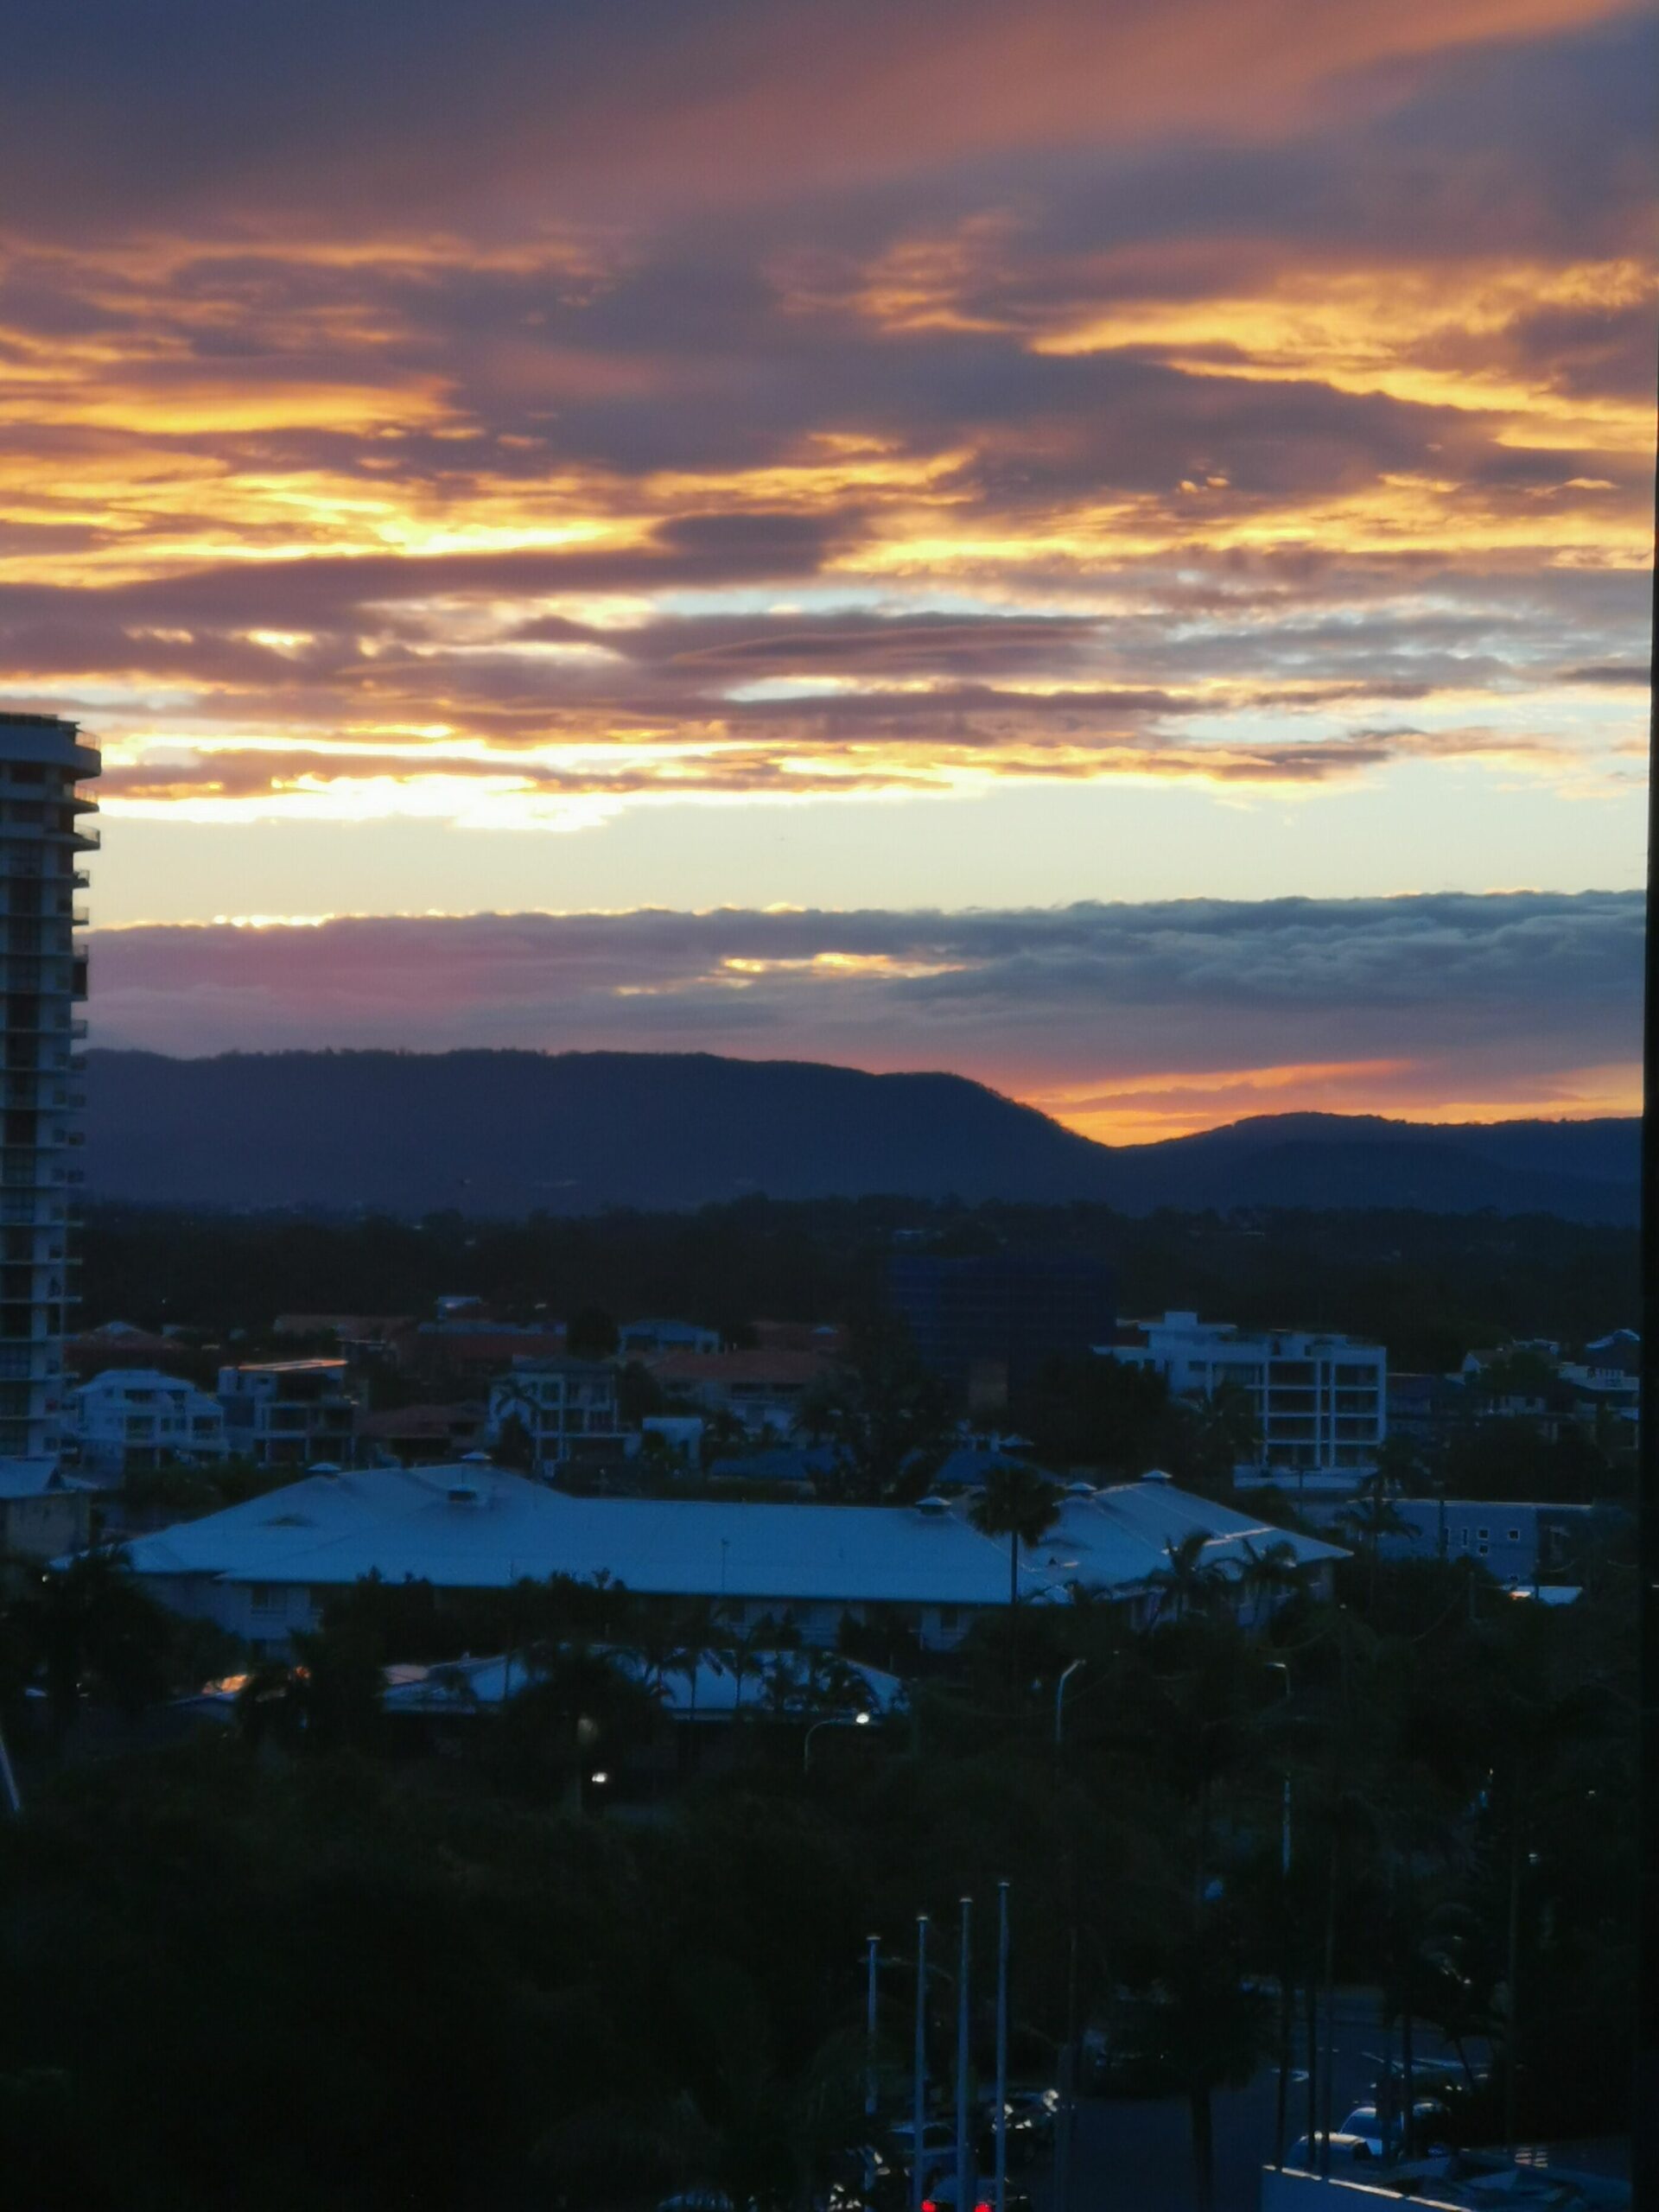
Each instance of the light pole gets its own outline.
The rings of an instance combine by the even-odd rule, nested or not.
[[[962,2212],[975,2201],[969,2193],[975,2184],[970,2172],[969,2047],[969,1990],[972,1899],[964,1897],[961,1901],[961,1934],[959,1973],[956,2098],[957,2208]]]
[[[995,2103],[995,2212],[1006,2212],[1007,2176],[1007,2122],[1009,1930],[1008,1910],[1009,1882],[1004,1878],[998,1883],[999,1929]]]
[[[1291,1782],[1287,1766],[1282,1782],[1281,1861],[1285,1937],[1281,1962],[1280,2022],[1280,2061],[1276,2097],[1274,2167],[1282,2171],[1287,2123],[1287,2112],[1292,2054],[1293,1994],[1290,1950],[1290,1903],[1287,1888],[1291,1866]],[[1281,1674],[1287,1702],[1291,1695],[1290,1673],[1287,1662],[1268,1661],[1267,1669]],[[1313,2062],[1310,2052],[1310,2075]]]
[[[879,1936],[872,1934],[868,1939],[866,2030],[866,2081],[865,2113],[867,2120],[873,2123],[877,2109],[876,2051],[878,1992],[877,1981]]]
[[[1066,1684],[1072,1675],[1087,1663],[1085,1658],[1078,1657],[1069,1663],[1059,1676],[1056,1691],[1054,1741],[1057,1753],[1062,1748],[1064,1702]]]
[[[1281,1873],[1287,1880],[1291,1865],[1291,1822],[1292,1786],[1287,1767],[1282,1783],[1281,1834]],[[1288,1701],[1292,1694],[1290,1671],[1287,1662],[1281,1661],[1266,1662],[1267,1670],[1279,1672],[1283,1679],[1285,1700]]]
[[[810,1773],[811,1742],[814,1736],[823,1729],[840,1727],[864,1727],[869,1725],[870,1714],[867,1711],[849,1716],[831,1716],[816,1723],[808,1728],[804,1739],[803,1775]]]
[[[912,2164],[912,2212],[920,2212],[924,2199],[922,2147],[925,2121],[926,2090],[926,1993],[928,1915],[918,1915],[917,1973],[914,2027]]]

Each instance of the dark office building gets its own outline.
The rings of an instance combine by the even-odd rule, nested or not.
[[[1083,1255],[999,1253],[961,1259],[909,1254],[890,1259],[887,1282],[893,1312],[906,1323],[923,1362],[985,1410],[995,1408],[1033,1377],[1045,1360],[1057,1354],[1075,1355],[1112,1341],[1116,1326],[1114,1277],[1106,1264]]]

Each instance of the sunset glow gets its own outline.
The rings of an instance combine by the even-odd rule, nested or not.
[[[0,644],[7,702],[78,716],[105,752],[98,923],[209,924],[225,913],[749,912],[778,906],[992,912],[1052,902],[1627,890],[1640,880],[1656,319],[1651,18],[1605,0],[1248,0],[959,6],[947,36],[914,13],[826,0],[795,27],[747,0],[686,29],[652,4],[573,29],[557,9],[508,8],[515,27],[453,68],[449,23],[417,6],[391,43],[369,19],[319,21],[315,113],[284,99],[295,59],[257,10],[139,43],[44,18],[21,40],[0,170]],[[1199,1067],[1128,1052],[1103,1001],[1084,1013],[1075,1082],[1012,1014],[1001,1045],[953,1029],[822,1027],[823,994],[959,982],[974,962],[899,944],[730,950],[710,960],[696,1032],[712,1048],[960,1065],[1097,1136],[1149,1136],[1295,1105],[1443,1118],[1633,1109],[1633,1030],[1518,1065],[1488,1027],[1423,1056],[1386,1035],[1325,1057],[1283,1023]],[[296,1005],[248,1030],[245,963],[178,1021],[99,993],[101,1034],[179,1050],[308,1039]],[[73,46],[84,127],[60,144],[29,95]],[[691,982],[629,969],[609,1001],[643,1026]],[[518,1037],[550,1047],[589,1036],[567,1008]],[[465,1041],[444,1010],[408,1043]],[[142,931],[99,973],[136,975]]]

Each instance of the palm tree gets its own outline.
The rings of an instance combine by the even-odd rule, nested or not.
[[[1236,1382],[1224,1382],[1206,1399],[1198,1412],[1197,1444],[1204,1471],[1231,1484],[1236,1468],[1242,1464],[1254,1465],[1259,1460],[1262,1435],[1254,1396]]]
[[[1050,1530],[1058,1515],[1060,1493],[1057,1485],[1038,1469],[1023,1462],[998,1462],[989,1469],[982,1491],[969,1510],[969,1521],[980,1532],[992,1537],[1005,1535],[1009,1538],[1009,1689],[1012,1704],[1019,1682],[1017,1628],[1020,1545],[1035,1546]]]
[[[1354,1503],[1342,1510],[1337,1519],[1366,1547],[1369,1573],[1368,1609],[1375,1614],[1377,1587],[1380,1538],[1385,1535],[1414,1534],[1413,1528],[1394,1503],[1388,1479],[1380,1467],[1359,1484]]]
[[[46,1571],[35,1590],[16,1607],[16,1624],[26,1646],[44,1674],[53,1741],[60,1746],[78,1713],[83,1678],[92,1675],[116,1704],[132,1715],[165,1693],[172,1633],[167,1616],[140,1586],[122,1553],[105,1549],[79,1554],[64,1569]]]
[[[1218,1563],[1204,1558],[1211,1539],[1200,1529],[1193,1529],[1178,1541],[1168,1540],[1166,1544],[1167,1565],[1154,1572],[1149,1580],[1159,1593],[1153,1618],[1161,1621],[1167,1607],[1172,1620],[1181,1620],[1192,1611],[1208,1611],[1224,1573]]]

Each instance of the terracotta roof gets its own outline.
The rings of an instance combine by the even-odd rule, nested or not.
[[[709,1354],[672,1351],[650,1364],[652,1371],[659,1380],[688,1383],[708,1382],[770,1383],[784,1386],[803,1386],[822,1375],[830,1363],[827,1356],[818,1352],[764,1347]]]

